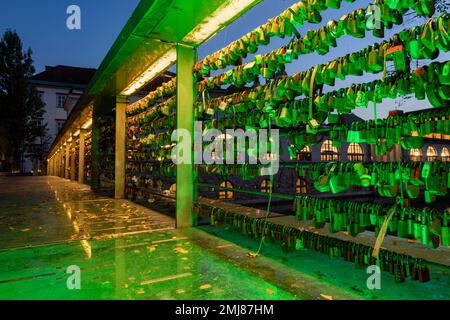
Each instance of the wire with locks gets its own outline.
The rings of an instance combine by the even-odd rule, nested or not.
[[[430,19],[427,23],[410,29],[406,29],[395,35],[389,40],[369,46],[362,50],[336,59],[321,67],[324,79],[323,84],[334,85],[335,79],[334,74],[342,80],[349,75],[362,75],[362,71],[376,74],[385,70],[385,59],[393,61],[396,72],[405,72],[410,58],[415,59],[434,59],[439,55],[439,51],[448,52],[449,48],[449,38],[448,15],[445,14],[435,19]],[[198,84],[197,89],[200,92],[206,89],[216,88],[228,84],[233,84],[240,88],[247,83],[252,83],[257,75],[270,80],[279,72],[284,72],[284,65],[293,62],[301,54],[310,53],[315,45],[311,39],[298,42],[293,41],[288,47],[282,47],[264,56],[258,55],[251,62],[210,78],[206,78]],[[336,46],[335,39],[331,36],[332,32],[327,33],[322,29],[325,44],[327,37],[334,39],[334,46]],[[336,24],[336,33],[344,34],[346,27],[341,25],[340,29]],[[436,43],[431,43],[425,41],[429,37],[436,38]],[[363,19],[363,35],[366,20]],[[319,37],[312,32],[311,37]],[[421,53],[424,49],[428,54]],[[349,19],[355,23],[357,20]],[[344,15],[348,19],[350,15]]]
[[[329,51],[329,47],[337,47],[336,40],[344,34],[349,34],[357,38],[364,38],[366,30],[373,30],[374,37],[384,37],[384,27],[391,29],[394,24],[400,25],[403,21],[402,15],[410,9],[415,10],[419,16],[432,16],[434,12],[434,0],[423,0],[412,2],[406,2],[374,1],[379,9],[379,26],[369,22],[374,21],[375,11],[372,3],[365,9],[359,9],[342,17],[337,21],[331,20],[323,27],[315,31],[309,30],[302,39],[293,25],[303,26],[303,19],[310,17],[310,10],[325,9],[329,6],[333,8],[340,8],[340,0],[331,1],[315,1],[310,7],[311,1],[308,1],[308,6],[302,1],[290,7],[278,17],[271,19],[267,23],[234,42],[227,47],[207,57],[202,61],[196,64],[194,70],[197,77],[209,75],[211,70],[217,70],[222,69],[229,65],[238,65],[242,59],[246,57],[248,53],[256,53],[259,45],[265,45],[269,43],[270,37],[277,36],[283,38],[295,34],[298,39],[270,54],[259,57],[263,60],[272,60],[287,64],[299,55],[316,51],[320,54],[325,54]],[[265,76],[270,78],[277,68],[266,68]],[[243,69],[250,69],[252,62],[239,68]],[[322,21],[319,14],[320,21],[316,19],[311,20],[316,23]],[[273,56],[278,53],[278,57]]]
[[[239,63],[242,58],[246,57],[248,53],[256,53],[259,46],[270,44],[270,38],[277,36],[281,38],[295,34],[298,38],[300,35],[294,26],[302,26],[305,21],[312,23],[320,23],[322,19],[320,12],[328,8],[339,8],[342,1],[338,0],[327,1],[321,0],[302,0],[287,9],[282,13],[276,17],[269,19],[267,23],[256,28],[238,40],[233,42],[226,47],[206,57],[195,65],[194,70],[194,74],[198,78],[201,74],[208,75],[211,70],[216,70],[223,69],[230,65],[235,65]],[[354,2],[354,0],[345,0],[348,2]]]
[[[153,106],[147,110],[141,112],[135,115],[131,116],[127,118],[128,125],[142,125],[150,123],[164,116],[168,116],[172,115],[176,106],[176,97],[174,96],[158,104]]]
[[[308,175],[316,190],[323,193],[340,194],[346,192],[355,187],[375,188],[379,196],[387,198],[396,198],[402,191],[400,183],[405,185],[405,195],[410,199],[417,199],[423,190],[425,202],[430,203],[436,201],[436,197],[446,196],[450,185],[450,162],[411,162],[401,163],[397,162],[383,163],[358,163],[350,162],[346,163],[338,162],[299,164],[280,164],[279,168],[289,168],[298,170],[300,176]],[[223,177],[239,175],[243,181],[249,181],[262,176],[264,171],[267,167],[260,165],[245,164],[241,165],[225,165],[216,164],[212,165],[198,165],[197,169],[199,173],[216,174]]]
[[[197,203],[196,206],[200,215],[209,216],[212,225],[229,225],[247,235],[253,236],[257,238],[264,238],[268,241],[273,241],[280,242],[284,251],[309,249],[326,254],[333,258],[342,258],[347,261],[355,263],[356,266],[362,268],[371,265],[377,265],[384,271],[388,271],[395,275],[396,282],[404,282],[405,278],[409,277],[413,280],[418,280],[422,282],[428,282],[430,279],[428,267],[424,264],[422,260],[408,255],[381,249],[377,259],[372,256],[373,248],[369,246],[318,234],[312,231],[285,226],[233,212],[201,203]]]
[[[325,64],[319,65],[297,74],[301,80],[295,79],[294,85],[284,79],[280,80],[280,86],[285,88],[288,99],[293,95],[296,87],[302,87],[300,91],[309,96],[309,80],[314,68],[319,68],[315,86],[324,84],[333,86],[337,77],[343,80],[348,76],[361,76],[365,72],[376,74],[382,72],[386,72],[386,61],[393,61],[396,72],[407,72],[409,68],[409,62],[411,58],[418,59],[434,59],[438,57],[440,51],[448,52],[450,48],[449,39],[449,16],[445,14],[435,19],[431,19],[426,23],[417,27],[404,30],[390,39],[375,45],[371,45],[364,49],[336,59]],[[262,61],[258,55],[254,62],[245,69],[239,67],[235,69],[200,82],[197,89],[200,92],[206,89],[212,89],[227,84],[233,84],[239,86],[245,83],[252,82],[256,74],[261,74],[266,78],[273,78],[266,75],[266,70],[277,70],[282,63],[278,61],[285,58],[277,58],[273,53],[274,57],[269,63]],[[429,37],[438,39],[430,43],[424,40]],[[417,40],[417,33],[424,39]],[[425,51],[430,54],[421,54]],[[271,63],[274,67],[269,67]]]
[[[384,82],[379,80],[343,88],[316,96],[313,103],[315,111],[314,116],[319,124],[324,123],[327,118],[329,123],[338,123],[340,119],[339,114],[349,114],[356,107],[368,108],[369,102],[380,103],[387,98],[394,98],[414,93],[416,99],[421,100],[427,98],[434,107],[445,106],[450,99],[450,61],[445,62],[434,62],[429,65],[418,68],[411,73],[398,75],[386,78]],[[267,102],[264,92],[267,88],[260,87],[229,96],[208,100],[203,108],[203,104],[197,104],[197,114],[205,119],[210,118],[216,114],[221,116],[216,118],[218,128],[222,129],[226,127],[258,127],[263,128],[267,127],[267,121],[263,114],[263,110]],[[309,98],[285,102],[281,101],[272,101],[270,117],[276,126],[290,128],[309,123]],[[331,113],[336,110],[338,114]],[[245,117],[241,116],[245,112]],[[261,93],[256,94],[257,90]],[[248,115],[249,110],[252,114]]]
[[[131,117],[148,110],[155,106],[158,102],[162,102],[170,98],[175,94],[176,88],[176,76],[169,81],[163,84],[150,93],[145,97],[134,103],[128,106],[126,111],[127,117]]]

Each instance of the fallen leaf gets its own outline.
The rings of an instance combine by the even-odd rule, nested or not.
[[[275,294],[275,291],[270,289],[265,290],[267,291],[267,293],[271,294]]]
[[[180,294],[185,293],[185,290],[181,289],[179,289],[175,291],[177,292],[176,293]]]
[[[143,294],[146,292],[142,289],[138,289],[137,291],[136,289],[136,293],[139,294]]]
[[[178,247],[173,250],[177,253],[185,254],[189,252],[189,251],[179,247]]]
[[[123,284],[122,287],[123,288],[127,289],[129,287],[128,284]]]
[[[154,246],[148,246],[147,248],[149,252],[154,252],[156,249],[156,247]]]
[[[325,299],[328,300],[333,300],[333,297],[331,296],[326,295],[321,293],[320,295]]]
[[[134,281],[135,279],[135,277],[129,277],[128,280],[130,281]]]
[[[140,253],[140,250],[135,250],[132,252],[136,253]]]
[[[199,288],[203,290],[206,289],[208,289],[212,287],[210,284],[203,284],[205,285],[201,285]]]
[[[297,284],[293,284],[292,283],[291,288],[297,289],[301,287]]]
[[[28,228],[24,228],[26,229],[21,229],[20,231],[25,233],[30,231],[30,229]]]

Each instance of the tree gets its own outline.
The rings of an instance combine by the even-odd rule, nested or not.
[[[22,160],[25,154],[30,151],[36,144],[38,138],[46,137],[46,124],[43,125],[44,105],[35,87],[31,85],[30,80],[35,71],[33,66],[32,53],[31,48],[23,52],[21,39],[15,31],[7,30],[4,34],[0,42],[0,151],[10,162],[13,171],[21,171],[22,167]]]

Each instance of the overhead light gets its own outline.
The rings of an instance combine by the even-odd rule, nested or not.
[[[173,48],[168,51],[153,64],[144,72],[131,83],[127,88],[122,91],[121,95],[128,96],[132,95],[165,70],[177,61],[177,53],[175,48]]]
[[[256,4],[260,2],[260,0],[228,0],[217,9],[203,21],[194,28],[182,41],[186,43],[191,43],[200,44],[207,40],[215,34],[224,28],[229,23],[241,13],[249,7]]]
[[[80,134],[80,130],[77,130],[73,135],[74,137],[78,137]]]
[[[92,124],[92,118],[91,118],[81,127],[84,129],[88,129]]]

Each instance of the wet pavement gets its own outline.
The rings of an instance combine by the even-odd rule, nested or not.
[[[282,252],[278,243],[264,243],[261,255],[256,258],[250,258],[247,253],[256,251],[260,241],[241,234],[230,228],[220,229],[206,226],[185,230],[175,230],[173,218],[123,200],[118,201],[92,193],[89,187],[54,177],[0,177],[0,299],[450,299],[450,277],[446,270],[432,270],[432,281],[424,284],[408,280],[402,284],[396,284],[391,274],[382,273],[382,290],[368,290],[366,285],[367,275],[365,270],[356,268],[353,264],[309,250]],[[81,289],[69,290],[73,275],[66,272],[71,265],[79,268]]]

